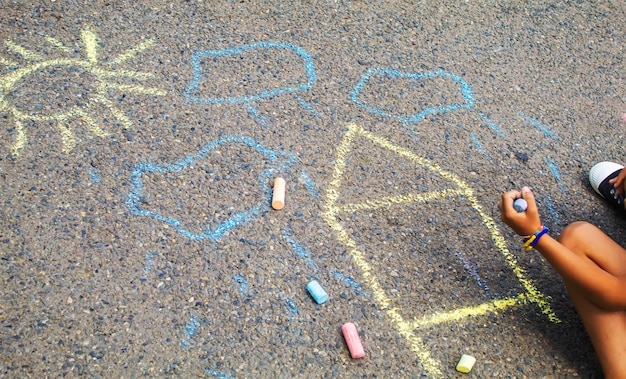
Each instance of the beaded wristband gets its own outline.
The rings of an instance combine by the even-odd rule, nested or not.
[[[543,228],[545,224],[541,224],[537,230],[531,235],[524,238],[523,242],[523,247],[526,249],[530,246],[533,241],[537,238],[537,236]]]
[[[543,226],[542,230],[539,233],[531,244],[530,246],[533,247],[538,243],[540,238],[545,234],[549,232],[549,230],[547,227]]]
[[[524,240],[524,242],[523,246],[526,251],[528,251],[532,250],[534,246],[538,243],[539,239],[545,234],[549,232],[549,229],[542,224],[541,224],[539,228],[536,230],[534,234]]]

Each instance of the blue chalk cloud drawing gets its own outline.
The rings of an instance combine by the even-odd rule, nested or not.
[[[465,109],[474,111],[483,121],[493,134],[504,140],[508,139],[503,130],[486,115],[474,109],[475,102],[473,92],[470,85],[456,74],[440,70],[424,72],[406,72],[391,68],[380,67],[368,70],[360,79],[350,93],[350,99],[360,107],[379,117],[397,120],[404,123],[408,128],[408,124],[416,124],[422,121],[427,117]],[[451,80],[453,85],[458,86],[460,97],[459,101],[444,103],[437,105],[432,104],[428,106],[422,105],[420,110],[415,113],[404,112],[393,112],[386,109],[381,105],[377,106],[374,102],[364,100],[365,89],[370,86],[374,87],[373,81],[379,80],[389,85],[393,85],[395,81],[407,80],[416,83],[435,79]],[[552,130],[535,119],[527,116],[521,112],[519,116],[526,122],[542,133],[544,137],[559,142],[559,138]],[[470,140],[476,150],[490,160],[492,159],[485,150],[476,133],[471,131]],[[564,190],[556,164],[548,157],[546,161],[560,188]],[[556,214],[552,216],[557,220]]]
[[[368,70],[361,78],[351,92],[351,100],[371,113],[377,116],[385,117],[395,119],[407,123],[416,123],[430,115],[438,114],[465,108],[470,110],[474,105],[474,100],[470,86],[455,74],[443,71],[436,71],[420,73],[404,72],[395,69],[385,68],[377,68]],[[451,79],[459,85],[463,100],[456,103],[438,106],[431,106],[412,114],[396,114],[374,106],[367,103],[361,99],[364,87],[366,87],[372,79],[377,77],[394,80],[405,79],[416,81],[422,81],[437,78]]]
[[[247,223],[263,212],[269,209],[272,190],[270,186],[271,179],[274,173],[285,169],[294,164],[296,160],[295,156],[289,153],[283,153],[268,149],[250,137],[239,135],[231,135],[209,142],[196,154],[170,164],[160,165],[145,163],[136,164],[131,175],[130,184],[131,190],[126,202],[127,207],[133,215],[151,218],[161,221],[172,227],[179,233],[193,240],[202,240],[208,238],[214,240],[222,238],[224,234],[239,226]],[[244,211],[238,212],[216,225],[205,225],[203,230],[195,234],[178,219],[158,212],[145,209],[141,207],[142,199],[144,195],[144,186],[142,180],[143,176],[153,173],[163,174],[167,175],[180,173],[192,165],[204,160],[210,152],[229,144],[236,144],[246,146],[253,149],[271,162],[258,178],[258,184],[263,195],[256,204]]]
[[[253,103],[286,94],[292,94],[304,109],[312,113],[316,113],[312,106],[297,94],[309,90],[313,85],[317,78],[312,56],[301,48],[290,44],[271,42],[260,42],[253,44],[240,46],[222,50],[211,50],[195,52],[192,57],[193,71],[193,78],[189,86],[184,92],[184,97],[187,101],[205,104],[244,104],[252,115],[258,120],[264,122],[263,118],[257,111]],[[297,59],[302,62],[304,69],[304,76],[300,78],[291,77],[289,72],[280,72],[286,76],[281,79],[277,74],[272,77],[273,81],[281,82],[286,85],[277,85],[273,83],[261,83],[261,86],[267,85],[268,89],[253,89],[248,93],[238,96],[221,96],[217,93],[213,94],[206,94],[202,93],[201,85],[209,79],[205,77],[203,70],[210,71],[210,65],[214,64],[213,71],[222,75],[225,66],[220,66],[221,59],[237,57],[250,62],[261,57],[264,62],[268,56],[287,52],[295,54]],[[281,64],[293,68],[299,68],[288,61],[281,60]],[[251,76],[249,72],[237,72],[233,75]],[[257,63],[257,69],[262,70],[262,65]]]

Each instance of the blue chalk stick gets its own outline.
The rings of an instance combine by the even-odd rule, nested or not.
[[[307,289],[311,295],[315,300],[318,304],[322,304],[328,300],[328,295],[318,282],[315,279],[307,284]]]
[[[522,212],[526,211],[528,205],[526,200],[522,199],[523,198],[519,198],[514,201],[514,207],[518,212]]]

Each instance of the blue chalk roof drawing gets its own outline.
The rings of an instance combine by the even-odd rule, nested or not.
[[[248,103],[288,93],[294,93],[310,89],[317,78],[316,75],[312,57],[308,52],[296,46],[288,44],[271,42],[262,42],[254,44],[246,45],[223,50],[212,50],[195,52],[192,57],[194,73],[189,87],[185,90],[184,94],[185,100],[206,104],[245,103]],[[306,71],[306,83],[293,87],[281,87],[269,90],[257,92],[249,96],[241,97],[199,97],[193,95],[198,89],[203,79],[201,63],[203,58],[212,57],[221,57],[241,54],[248,51],[258,49],[273,49],[271,48],[291,50],[302,58]]]
[[[368,70],[351,92],[351,100],[367,110],[374,115],[383,117],[392,118],[407,123],[417,123],[427,116],[439,113],[443,113],[463,108],[470,109],[474,106],[474,100],[470,86],[458,76],[452,73],[441,71],[437,71],[421,73],[409,73],[387,68],[378,68]],[[431,79],[437,77],[451,78],[459,84],[464,101],[443,106],[430,107],[422,111],[415,114],[403,115],[393,114],[386,111],[363,102],[359,98],[363,89],[367,84],[372,76],[388,76],[394,79],[409,79],[416,80]]]
[[[270,179],[275,172],[282,170],[295,163],[295,156],[289,153],[279,153],[265,147],[251,138],[239,135],[231,135],[209,142],[195,155],[187,157],[177,162],[166,165],[157,165],[146,163],[136,164],[133,168],[130,183],[131,190],[126,203],[129,210],[134,215],[152,218],[168,224],[181,234],[193,240],[202,240],[206,238],[218,240],[235,227],[245,224],[263,212],[269,209],[272,191],[270,184]],[[263,198],[249,210],[238,212],[212,229],[210,225],[206,225],[201,233],[194,233],[185,228],[179,220],[160,213],[144,209],[140,205],[144,191],[142,178],[145,174],[156,173],[165,174],[181,172],[197,161],[205,159],[209,152],[215,150],[225,144],[241,144],[249,147],[268,158],[271,162],[270,166],[259,175],[258,182],[263,194]]]

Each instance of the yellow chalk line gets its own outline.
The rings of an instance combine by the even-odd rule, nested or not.
[[[461,194],[456,189],[446,189],[439,191],[433,191],[421,194],[408,194],[390,197],[385,197],[378,200],[367,200],[366,202],[357,204],[348,204],[337,208],[338,213],[349,213],[361,210],[372,210],[392,206],[390,205],[417,202],[421,202],[421,203],[437,199],[442,199]]]
[[[0,82],[5,88],[10,89],[14,86],[16,82],[37,71],[50,67],[76,67],[84,69],[92,74],[99,79],[117,78],[117,77],[143,80],[153,78],[155,74],[142,72],[122,70],[108,70],[95,66],[91,62],[75,58],[63,58],[37,62],[28,66],[20,68],[12,72],[0,77]],[[8,60],[6,64],[12,64]]]
[[[98,60],[97,47],[97,36],[90,30],[87,29],[82,31],[81,36],[85,49],[87,56],[89,62],[93,64],[97,64]]]
[[[411,151],[392,144],[387,140],[371,133],[355,125],[360,135],[394,152],[436,172],[440,175],[457,185],[461,190],[460,192],[469,200],[473,208],[481,217],[483,225],[489,230],[494,243],[504,256],[507,262],[526,291],[530,300],[538,305],[543,313],[548,316],[549,320],[556,323],[561,322],[551,308],[547,297],[538,291],[530,279],[526,278],[525,270],[519,266],[514,256],[507,248],[506,242],[500,233],[493,219],[484,212],[473,192],[472,188],[464,181],[454,174],[442,169],[437,165],[415,154]]]
[[[0,64],[8,67],[11,68],[17,67],[19,64],[16,62],[4,58],[0,58]]]
[[[461,320],[470,317],[482,316],[488,313],[492,313],[506,309],[516,305],[522,305],[527,303],[527,298],[525,294],[521,294],[516,297],[501,299],[497,299],[490,303],[486,303],[475,306],[470,306],[463,308],[453,310],[449,312],[438,312],[420,319],[415,319],[412,324],[414,328],[423,328]]]
[[[80,109],[76,109],[75,112],[76,116],[82,118],[82,119],[89,127],[92,133],[98,136],[103,137],[107,137],[109,134],[101,128],[93,118],[86,112]]]
[[[337,157],[332,180],[327,190],[326,210],[323,215],[329,225],[338,235],[338,239],[349,251],[355,263],[360,269],[364,279],[371,289],[379,309],[384,310],[401,336],[406,339],[411,349],[417,356],[427,373],[432,377],[442,377],[443,374],[439,367],[439,363],[433,359],[420,337],[414,333],[412,325],[404,320],[398,311],[394,308],[389,308],[389,300],[384,292],[380,287],[378,279],[372,272],[372,268],[358,249],[356,243],[341,226],[336,217],[338,210],[335,205],[338,198],[341,181],[346,165],[345,160],[346,156],[350,151],[354,136],[357,131],[357,126],[351,125],[337,151]]]
[[[126,91],[132,93],[137,93],[149,95],[160,96],[164,96],[168,93],[166,91],[154,88],[147,88],[139,86],[131,85],[126,85],[110,83],[106,83],[106,87],[117,89],[121,91]]]
[[[111,112],[122,124],[126,128],[132,127],[132,122],[119,108],[115,107],[111,101],[103,95],[98,95],[100,96],[95,97],[93,101],[98,102],[106,106]]]
[[[10,50],[14,53],[21,55],[26,59],[32,61],[40,61],[45,59],[44,57],[21,46],[16,44],[10,40],[6,40],[5,43]]]
[[[119,70],[115,71],[105,70],[101,68],[93,66],[90,62],[79,59],[71,58],[65,59],[57,59],[34,63],[26,67],[20,68],[12,72],[0,77],[0,86],[7,92],[11,90],[18,81],[35,72],[50,67],[75,67],[82,68],[91,73],[100,80],[107,78],[124,77],[135,79],[148,79],[154,77],[154,74],[140,72]],[[116,86],[142,93],[161,95],[167,94],[165,91],[154,88],[146,88],[142,86],[122,85],[105,82],[107,85]]]
[[[70,127],[66,125],[68,117],[62,114],[57,120],[58,127],[60,131],[62,137],[63,151],[66,153],[70,153],[76,145],[76,140],[74,135]]]
[[[45,37],[45,38],[47,42],[56,48],[66,53],[71,54],[72,50],[63,44],[62,42],[55,38],[48,36]]]
[[[140,44],[139,44],[133,48],[129,49],[123,54],[119,56],[110,63],[114,64],[120,64],[129,59],[137,55],[143,51],[147,49],[154,44],[155,40],[149,40],[145,42]]]
[[[27,141],[25,133],[23,124],[20,122],[16,120],[15,122],[16,124],[16,128],[17,134],[15,142],[12,149],[13,153],[13,154],[18,155],[20,150],[26,145]]]
[[[510,300],[504,299],[489,306],[494,308],[511,306],[518,303],[520,299],[528,300],[538,305],[543,313],[553,322],[561,322],[551,309],[548,298],[537,290],[531,280],[525,278],[525,272],[517,263],[513,255],[508,251],[504,239],[500,234],[493,219],[484,213],[471,188],[462,180],[455,175],[442,169],[438,166],[406,149],[393,145],[388,141],[369,132],[354,124],[348,124],[348,130],[337,150],[337,156],[332,179],[327,190],[325,210],[322,214],[332,229],[337,232],[339,242],[349,250],[355,264],[359,267],[366,282],[371,288],[379,308],[386,311],[387,315],[393,322],[400,335],[408,341],[411,350],[415,352],[430,376],[438,377],[442,375],[438,363],[430,355],[422,341],[413,331],[418,324],[404,320],[396,308],[389,308],[390,300],[382,289],[372,267],[359,250],[356,243],[339,223],[336,216],[342,211],[348,211],[352,209],[373,209],[377,207],[393,204],[388,198],[380,202],[365,203],[354,206],[347,205],[340,208],[336,206],[339,197],[342,178],[346,170],[346,157],[351,152],[355,136],[360,135],[379,145],[413,161],[439,174],[457,185],[461,189],[451,192],[455,194],[461,194],[469,200],[473,208],[480,214],[483,223],[490,232],[493,242],[503,255],[527,293],[522,295],[516,299]],[[460,309],[457,313],[433,314],[431,322],[441,322],[482,311],[483,308],[490,309],[488,305],[484,307]],[[408,196],[403,198],[413,202],[416,197]],[[395,197],[394,200],[399,200],[403,197]]]
[[[72,118],[80,118],[87,124],[92,133],[99,136],[104,136],[108,135],[85,110],[76,107],[72,107],[61,114],[53,115],[33,115],[25,113],[10,105],[2,94],[11,92],[18,81],[35,72],[50,67],[76,67],[81,68],[92,74],[100,83],[100,91],[87,106],[88,110],[93,103],[100,103],[106,106],[117,119],[127,128],[132,126],[130,119],[110,101],[105,96],[106,89],[115,89],[132,93],[159,96],[165,96],[167,92],[159,89],[135,85],[128,85],[106,82],[105,79],[120,77],[134,79],[147,79],[155,77],[152,73],[113,69],[105,69],[98,66],[98,47],[96,34],[89,30],[84,30],[81,35],[88,60],[73,58],[47,60],[42,56],[10,41],[6,41],[8,48],[31,62],[28,66],[19,68],[19,64],[10,60],[0,58],[0,64],[11,67],[17,67],[16,70],[0,77],[0,108],[9,112],[15,118],[17,135],[12,149],[15,155],[26,145],[27,139],[24,126],[19,120],[32,120],[36,122],[51,121],[56,121],[62,137],[64,152],[70,152],[76,144],[76,140],[72,131],[66,122]],[[116,58],[112,64],[117,65],[138,54],[151,46],[155,42],[151,40],[135,46]],[[46,37],[47,42],[65,53],[72,52],[58,40],[51,37]]]

